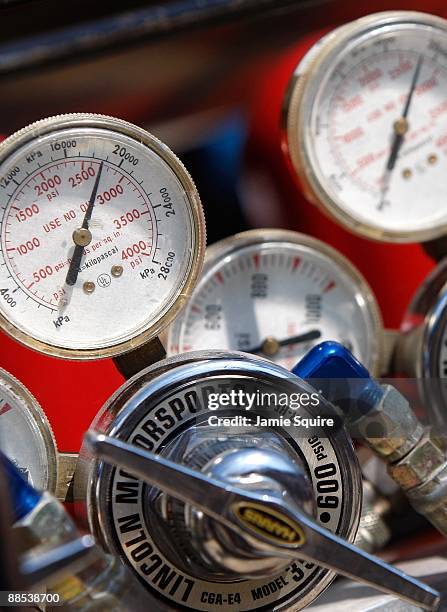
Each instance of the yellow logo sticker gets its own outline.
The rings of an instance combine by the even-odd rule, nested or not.
[[[263,536],[271,541],[294,548],[302,546],[305,542],[305,535],[301,526],[284,515],[261,504],[246,502],[238,502],[233,507],[233,511],[241,522],[252,531]]]

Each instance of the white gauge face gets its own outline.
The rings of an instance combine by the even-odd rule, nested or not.
[[[354,35],[349,28],[340,29],[340,41],[309,77],[312,85],[302,99],[300,128],[304,134],[303,147],[310,164],[307,168],[307,177],[316,199],[329,207],[330,212],[353,229],[373,237],[401,241],[425,239],[446,231],[447,211],[445,204],[447,147],[447,23],[437,19],[435,24],[418,23],[414,12],[413,17],[384,25],[387,17],[377,15],[378,24],[371,18],[363,30],[359,25]],[[299,134],[288,135],[292,141],[299,138]]]
[[[283,242],[266,242],[244,246],[219,259],[210,267],[199,282],[183,314],[175,323],[170,331],[168,350],[171,354],[207,348],[235,349],[268,357],[290,369],[314,345],[325,340],[336,340],[348,347],[366,365],[372,368],[377,356],[379,339],[378,322],[369,305],[352,276],[328,256],[306,246]]]
[[[63,351],[95,352],[96,357],[147,332],[166,315],[189,280],[196,261],[200,260],[197,227],[199,216],[193,183],[184,184],[189,178],[181,165],[165,147],[153,139],[160,150],[151,148],[122,130],[123,122],[116,122],[116,129],[88,126],[58,128],[57,122],[52,131],[19,146],[5,158],[0,167],[0,204],[2,211],[0,273],[0,313],[21,335],[45,344],[46,349],[64,356]]]
[[[0,369],[0,450],[8,456],[18,468],[26,480],[36,488],[40,490],[46,490],[55,481],[56,468],[55,461],[56,449],[49,425],[43,416],[40,407],[32,402],[28,396],[20,396],[17,392],[17,387],[13,390],[7,380],[4,379],[2,371]]]

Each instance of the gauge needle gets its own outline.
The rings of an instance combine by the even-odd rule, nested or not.
[[[391,172],[395,165],[399,151],[404,140],[405,135],[410,127],[407,119],[412,99],[418,80],[423,60],[423,56],[420,56],[417,63],[407,97],[402,115],[393,125],[394,136],[389,156],[386,167],[387,171]]]
[[[103,162],[101,162],[99,168],[93,188],[88,204],[81,227],[77,229],[73,233],[73,240],[75,244],[75,247],[70,265],[66,278],[66,284],[72,286],[76,283],[84,249],[91,241],[92,237],[89,228],[89,224],[92,214],[95,202],[103,166]]]
[[[386,201],[386,195],[389,188],[391,173],[395,166],[399,151],[404,141],[405,135],[408,131],[409,127],[408,119],[407,119],[412,99],[418,81],[423,59],[421,55],[416,65],[409,91],[407,95],[402,115],[393,125],[393,132],[394,136],[386,166],[385,174],[382,180],[382,184],[380,202],[377,209],[381,210],[385,207]]]
[[[315,340],[321,337],[321,332],[318,330],[312,330],[302,334],[290,337],[280,340],[278,340],[273,337],[269,336],[258,346],[247,350],[246,352],[257,354],[262,353],[268,356],[272,356],[278,353],[281,347],[302,343]]]

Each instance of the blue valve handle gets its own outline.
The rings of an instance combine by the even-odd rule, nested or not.
[[[7,485],[8,485],[13,515],[13,521],[15,522],[23,518],[35,508],[41,498],[42,494],[34,489],[24,478],[18,469],[6,455],[0,451],[0,461],[5,472]]]
[[[383,395],[384,391],[377,381],[372,378],[367,370],[352,354],[349,350],[339,343],[332,341],[327,341],[319,344],[309,351],[292,370],[292,373],[301,378],[308,381],[322,393],[324,397],[341,408],[346,416],[353,420],[364,415],[373,410]]]

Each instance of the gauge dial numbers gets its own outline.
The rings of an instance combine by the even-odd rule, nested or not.
[[[447,154],[447,21],[433,16],[409,12],[389,12],[368,16],[338,29],[325,40],[297,72],[300,76],[293,80],[284,123],[286,147],[294,167],[311,200],[323,207],[324,211],[353,231],[373,239],[400,242],[414,242],[428,240],[447,233],[447,214],[444,204],[444,193],[447,187],[447,176],[444,170]]]
[[[68,115],[45,120],[19,132],[0,145],[0,205],[2,209],[0,275],[0,311],[3,326],[13,337],[36,349],[59,356],[84,359],[116,355],[136,347],[157,335],[183,305],[200,270],[204,244],[204,223],[198,195],[190,178],[177,158],[161,143],[141,129],[116,119],[89,115]]]
[[[371,291],[363,279],[344,258],[321,242],[294,232],[278,230],[256,230],[243,233],[214,245],[208,249],[204,273],[184,311],[169,329],[168,353],[172,354],[207,348],[234,349],[252,353],[272,359],[290,369],[315,344],[325,340],[337,340],[348,346],[365,363],[372,368],[376,367],[381,347],[382,326],[379,311]]]

